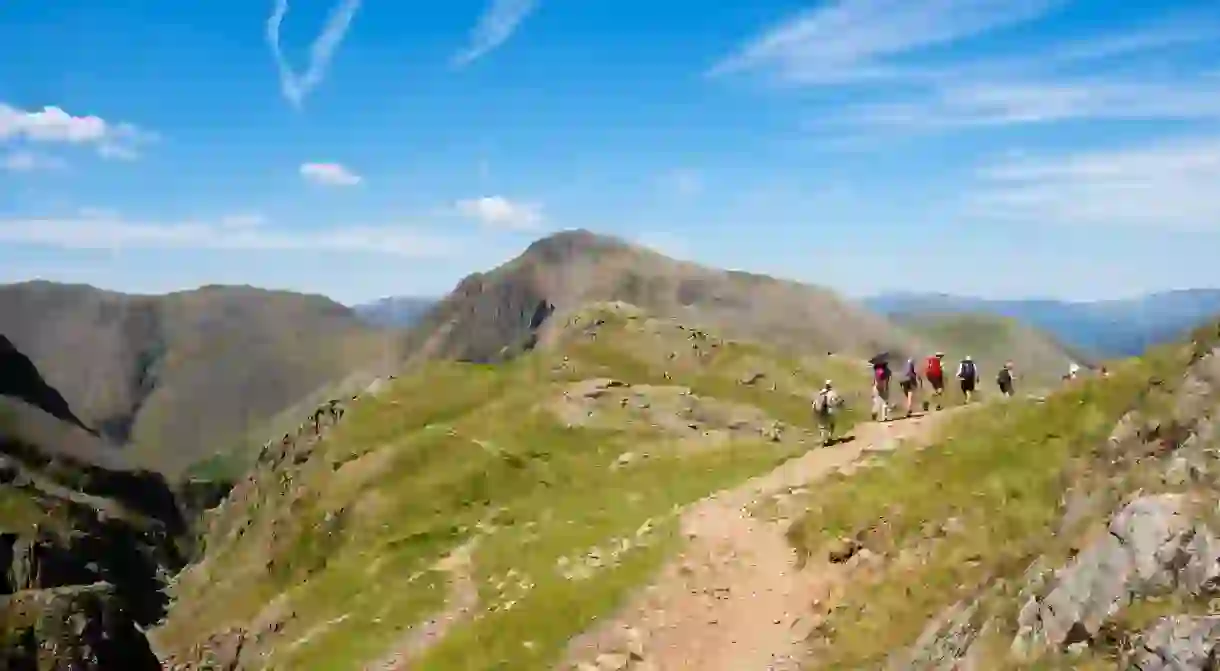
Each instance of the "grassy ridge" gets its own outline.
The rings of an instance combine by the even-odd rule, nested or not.
[[[799,432],[813,430],[808,395],[828,376],[838,376],[849,394],[861,397],[867,379],[856,364],[829,361],[799,362],[762,347],[719,339],[619,308],[582,313],[554,347],[497,367],[437,362],[398,380],[376,398],[361,399],[301,465],[258,472],[255,488],[241,491],[211,522],[206,565],[184,575],[176,588],[179,604],[156,638],[169,649],[181,649],[231,622],[270,617],[276,611],[292,612],[267,649],[275,669],[354,669],[393,650],[406,628],[438,610],[447,597],[445,578],[433,565],[447,553],[474,540],[472,572],[479,595],[479,617],[459,623],[420,664],[429,669],[538,668],[556,660],[569,639],[614,609],[630,589],[651,577],[672,541],[678,507],[766,470],[809,447]],[[573,382],[610,376],[651,394],[684,385],[693,399],[750,406],[791,427],[779,442],[749,433],[696,448],[613,399],[590,399],[587,407],[607,422],[587,425],[564,423],[553,407]]]

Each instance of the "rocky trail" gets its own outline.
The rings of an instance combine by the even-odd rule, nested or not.
[[[711,496],[688,508],[680,521],[687,543],[681,554],[670,562],[653,585],[641,591],[614,620],[603,624],[574,640],[563,668],[584,671],[669,671],[688,668],[704,671],[794,671],[799,668],[803,642],[815,628],[814,608],[832,589],[838,566],[816,561],[798,570],[796,554],[785,537],[788,519],[763,519],[757,508],[837,471],[849,471],[871,452],[895,450],[901,442],[918,442],[928,438],[932,427],[962,409],[954,409],[883,423],[867,423],[856,426],[849,441],[811,451],[737,487]]]

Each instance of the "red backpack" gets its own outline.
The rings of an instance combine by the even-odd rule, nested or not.
[[[933,356],[927,358],[925,373],[925,376],[930,378],[941,377],[943,376],[940,358]]]

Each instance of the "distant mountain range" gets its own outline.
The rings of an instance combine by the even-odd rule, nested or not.
[[[993,300],[933,293],[889,293],[865,299],[864,304],[875,311],[894,317],[921,315],[974,313],[998,315],[1013,318],[1049,333],[1067,345],[1105,357],[1137,355],[1150,346],[1174,340],[1192,328],[1220,314],[1220,289],[1190,289],[1150,294],[1139,298],[1086,302],[1074,302],[1038,299],[1022,300]]]
[[[106,443],[125,447],[124,456],[169,476],[220,450],[269,438],[266,422],[288,406],[357,371],[393,365],[402,357],[396,351],[400,335],[366,325],[352,310],[323,297],[235,286],[213,286],[158,296],[121,294],[88,286],[35,281],[0,286],[0,351],[20,351],[24,356],[0,371],[7,378],[33,379],[33,366],[56,391],[55,395],[32,384],[22,387],[30,399],[63,421],[94,429]],[[29,366],[18,365],[27,356]]]
[[[373,326],[392,328],[405,328],[415,325],[424,314],[440,300],[440,298],[407,296],[394,296],[384,298],[370,303],[353,306],[352,310],[366,323]]]

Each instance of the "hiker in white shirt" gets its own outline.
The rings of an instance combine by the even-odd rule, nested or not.
[[[818,393],[813,402],[813,409],[820,428],[820,436],[823,446],[827,446],[833,443],[835,427],[835,416],[838,410],[843,404],[843,399],[833,388],[831,380],[826,380],[823,388]]]

